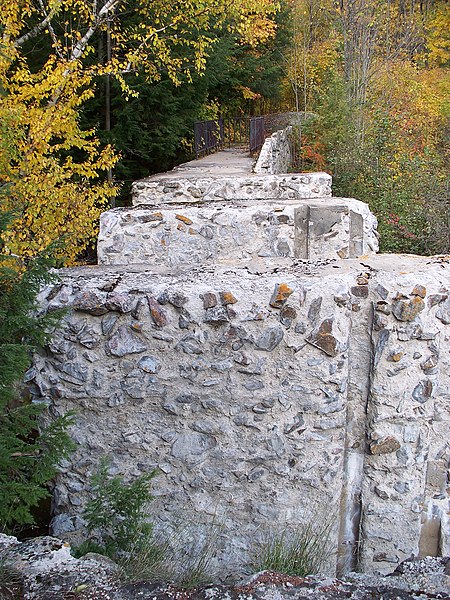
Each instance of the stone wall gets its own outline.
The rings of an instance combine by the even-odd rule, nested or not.
[[[447,259],[400,256],[374,256],[356,260],[302,261],[276,258],[193,266],[176,274],[164,266],[93,267],[64,270],[59,285],[41,294],[43,309],[69,308],[61,329],[27,375],[35,401],[46,401],[53,416],[75,409],[78,415],[72,433],[78,447],[58,477],[54,497],[54,533],[76,539],[82,525],[81,510],[89,495],[89,478],[103,455],[111,456],[113,470],[131,478],[158,466],[151,514],[160,530],[182,521],[191,525],[195,543],[201,543],[211,528],[218,527],[218,560],[223,571],[239,572],[248,561],[250,550],[272,530],[292,527],[308,519],[333,518],[329,571],[346,572],[358,565],[366,571],[387,571],[412,554],[449,554],[448,505],[448,434],[450,389],[450,266]]]
[[[277,131],[265,140],[254,168],[254,173],[265,174],[279,174],[288,172],[292,164],[292,147],[291,143],[292,127],[290,127]]]
[[[326,173],[319,172],[315,173],[293,173],[288,175],[272,174],[268,176],[260,177],[253,175],[234,177],[186,177],[174,175],[169,178],[165,176],[155,176],[135,182],[133,186],[133,206],[148,205],[156,206],[160,204],[198,203],[228,201],[249,201],[256,202],[275,199],[284,200],[296,200],[328,197],[332,195],[331,186],[332,182],[331,176]]]

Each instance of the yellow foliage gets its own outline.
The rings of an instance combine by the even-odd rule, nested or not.
[[[411,157],[427,148],[434,147],[439,133],[445,126],[446,121],[450,118],[450,71],[442,68],[426,69],[420,69],[412,63],[404,60],[389,63],[374,80],[371,95],[371,105],[375,107],[379,106],[388,111],[391,117],[396,121],[399,134],[399,145],[398,152],[409,152]]]
[[[442,2],[437,8],[433,18],[429,24],[428,46],[429,52],[429,60],[438,65],[444,65],[450,63],[450,5],[446,2]]]
[[[64,253],[68,263],[73,263],[79,253],[89,245],[95,236],[100,212],[116,192],[115,188],[99,179],[105,170],[114,166],[117,158],[110,147],[101,148],[94,131],[81,131],[78,120],[78,109],[85,97],[83,86],[85,79],[74,67],[71,73],[64,78],[65,66],[51,59],[38,74],[32,74],[23,60],[19,62],[12,73],[4,61],[0,75],[0,82],[4,91],[0,99],[0,120],[2,124],[2,141],[9,144],[8,152],[1,146],[0,171],[3,184],[10,184],[9,194],[3,196],[1,211],[13,211],[17,217],[5,237],[3,252],[32,257],[57,239],[66,238]],[[79,156],[75,159],[68,151],[75,151]],[[51,101],[58,89],[57,103]]]

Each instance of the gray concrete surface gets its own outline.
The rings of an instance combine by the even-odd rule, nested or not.
[[[239,177],[251,174],[255,159],[245,150],[238,148],[230,148],[206,156],[180,165],[168,172],[156,174],[146,179],[146,181],[156,181],[168,179],[183,178],[216,177]]]

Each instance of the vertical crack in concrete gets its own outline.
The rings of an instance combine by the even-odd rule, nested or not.
[[[367,302],[360,311],[352,314],[351,330],[349,336],[349,366],[346,423],[346,432],[344,462],[343,483],[340,507],[340,525],[338,545],[337,568],[337,576],[342,575],[355,569],[357,565],[360,540],[360,530],[362,511],[361,498],[366,438],[366,419],[370,387],[372,358],[371,345],[371,334],[372,310],[371,303]]]

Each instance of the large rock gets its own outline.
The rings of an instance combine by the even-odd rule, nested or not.
[[[81,598],[95,598],[99,600],[104,600],[124,597],[120,594],[117,582],[117,565],[103,556],[91,554],[80,560],[74,558],[71,554],[71,548],[68,544],[55,537],[40,537],[21,542],[15,538],[0,534],[0,562],[4,571],[3,579],[0,583],[0,597],[7,599],[6,590],[8,586],[5,579],[8,575],[17,588],[21,588],[18,596],[24,600],[61,600],[72,597]],[[4,595],[2,595],[2,584],[4,584]]]

